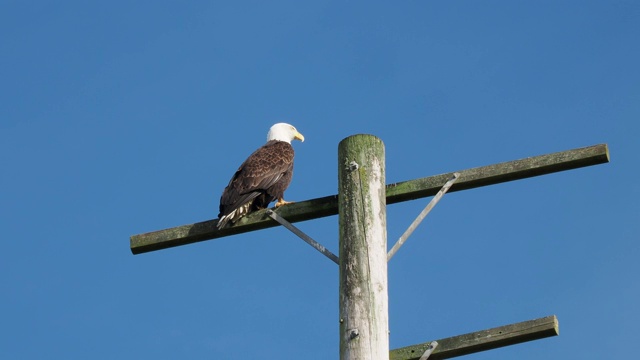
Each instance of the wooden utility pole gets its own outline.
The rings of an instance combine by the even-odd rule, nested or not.
[[[230,227],[217,230],[217,219],[131,236],[130,247],[133,255],[261,229],[282,224],[300,236],[301,232],[290,223],[339,214],[340,251],[339,258],[305,234],[302,238],[340,266],[340,312],[340,360],[379,359],[406,360],[444,359],[548,337],[559,334],[558,319],[553,316],[508,325],[396,349],[389,352],[388,325],[387,260],[393,253],[387,254],[386,205],[433,195],[443,191],[454,175],[456,181],[448,192],[458,191],[609,162],[609,152],[606,144],[602,144],[522,159],[385,185],[385,169],[384,146],[381,140],[371,135],[356,135],[345,139],[340,143],[338,151],[339,194],[295,203],[274,210],[268,209],[249,214]],[[405,240],[402,236],[398,245]],[[434,350],[434,343],[440,344]]]
[[[384,145],[379,138],[369,135],[354,135],[341,141],[338,148],[338,168],[339,190],[338,200],[339,214],[339,259],[340,360],[347,360],[372,359],[370,360],[389,359],[387,268],[385,165]]]

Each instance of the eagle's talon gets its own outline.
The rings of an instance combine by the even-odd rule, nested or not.
[[[281,206],[294,203],[294,202],[285,201],[284,199],[282,199],[278,200],[275,204],[276,209],[277,208]]]

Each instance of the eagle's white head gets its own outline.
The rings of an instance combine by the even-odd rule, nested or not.
[[[304,140],[304,136],[298,132],[296,128],[290,124],[284,123],[277,123],[271,127],[268,133],[267,137],[267,141],[274,140],[283,141],[289,143],[295,139],[300,140],[302,143]]]

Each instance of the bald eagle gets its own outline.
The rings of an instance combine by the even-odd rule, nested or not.
[[[284,192],[288,187],[292,178],[294,153],[291,141],[297,139],[303,142],[305,137],[298,132],[294,126],[284,123],[278,123],[271,127],[267,136],[267,142],[250,155],[240,166],[233,176],[221,195],[217,227],[222,230],[228,222],[234,223],[243,216],[253,211],[266,208],[272,201],[277,200],[275,206],[278,207],[290,203],[283,199]]]

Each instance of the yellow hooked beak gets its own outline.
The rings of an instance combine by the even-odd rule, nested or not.
[[[300,134],[297,130],[294,135],[294,139],[301,140],[299,141],[304,142],[304,137],[301,133]]]

